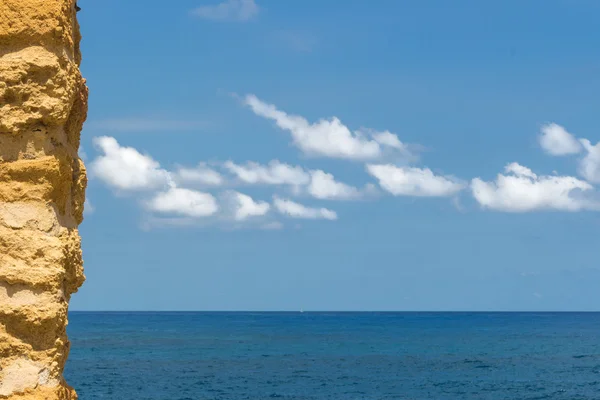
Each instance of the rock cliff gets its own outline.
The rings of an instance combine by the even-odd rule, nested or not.
[[[71,296],[84,281],[78,226],[82,220],[86,177],[84,165],[78,156],[80,133],[87,111],[87,88],[79,70],[80,57],[79,44],[80,36],[74,0],[0,0],[0,397],[13,400],[40,399],[77,399],[74,390],[65,383],[62,373],[70,349],[66,333],[68,303]]]

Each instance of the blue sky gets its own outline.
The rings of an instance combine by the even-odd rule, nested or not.
[[[341,1],[217,0],[121,2],[81,0],[79,16],[82,32],[83,71],[90,89],[89,115],[82,134],[82,154],[89,169],[88,205],[81,229],[87,281],[72,300],[72,310],[411,310],[600,310],[598,251],[600,247],[600,144],[598,113],[600,86],[600,3],[592,0],[510,1]]]

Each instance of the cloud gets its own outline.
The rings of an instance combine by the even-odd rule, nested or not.
[[[94,210],[95,212],[95,207],[94,207],[89,199],[90,198],[86,198],[84,202],[84,215],[88,215],[93,214]]]
[[[307,171],[301,167],[282,163],[277,160],[273,160],[266,165],[262,165],[255,162],[248,162],[245,164],[238,164],[228,161],[223,164],[224,168],[237,177],[237,179],[246,184],[257,185],[261,184],[270,185],[288,185],[294,187],[294,194],[306,193],[318,199],[341,200],[357,199],[365,195],[367,191],[372,190],[372,186],[367,186],[364,192],[352,186],[336,181],[333,175],[320,170],[313,170]]]
[[[372,133],[372,136],[375,141],[384,146],[386,146],[407,152],[408,154],[408,149],[406,145],[400,141],[398,137],[394,134],[388,131],[382,132],[376,132]]]
[[[142,202],[146,209],[153,212],[145,217],[144,224],[145,229],[164,226],[181,227],[191,226],[198,227],[215,227],[226,230],[252,229],[271,230],[282,228],[281,223],[267,216],[272,206],[267,202],[255,200],[246,194],[234,191],[221,192],[216,197],[209,193],[186,189],[173,187],[166,191],[160,192],[148,201]]]
[[[514,174],[516,176],[520,176],[533,179],[533,180],[537,179],[537,175],[530,169],[519,164],[515,162],[514,162],[505,166],[505,172]]]
[[[95,159],[91,164],[91,172],[97,177],[113,188],[121,190],[147,190],[159,188],[168,184],[171,180],[169,172],[161,168],[159,163],[147,155],[143,155],[133,148],[120,146],[116,139],[106,136],[93,138],[93,142],[104,154]]]
[[[555,123],[552,123],[542,126],[540,135],[538,138],[540,144],[543,150],[550,155],[559,156],[574,154],[579,153],[582,149],[582,145],[573,135],[568,132],[561,126]]]
[[[259,8],[254,0],[227,0],[219,4],[199,7],[193,10],[192,14],[200,18],[219,21],[247,21],[257,16],[259,12]]]
[[[586,139],[581,139],[580,141],[587,153],[580,161],[578,171],[580,175],[590,182],[596,183],[600,183],[600,142],[593,146],[590,141]]]
[[[318,199],[339,200],[348,200],[360,198],[363,194],[360,190],[352,186],[336,181],[333,175],[320,170],[310,171],[311,179],[310,183],[308,186],[308,193],[312,196]]]
[[[423,169],[412,167],[401,167],[389,164],[369,164],[367,167],[367,172],[376,178],[383,189],[396,196],[438,197],[451,196],[462,190],[466,185],[452,177],[447,177],[436,175],[428,168]]]
[[[260,229],[265,230],[280,230],[284,227],[282,223],[278,221],[273,221],[275,222],[270,222],[262,225],[261,224]]]
[[[561,126],[553,123],[542,126],[542,133],[539,137],[540,144],[546,153],[556,156],[561,156],[581,153],[583,149],[586,154],[579,160],[578,167],[578,173],[586,180],[593,183],[600,183],[600,142],[594,146],[589,140],[584,138],[578,139],[573,135],[568,132]]]
[[[511,212],[524,212],[540,210],[551,210],[576,211],[588,208],[594,208],[593,204],[583,196],[581,192],[591,191],[593,187],[588,183],[571,176],[538,176],[529,169],[516,163],[510,163],[505,168],[505,175],[498,174],[495,182],[486,182],[477,177],[471,181],[471,188],[473,196],[482,207],[492,210]]]
[[[86,123],[86,128],[97,129],[114,132],[149,132],[162,131],[170,133],[174,131],[184,131],[195,130],[208,127],[208,123],[201,121],[169,120],[170,119],[158,119],[146,117],[131,117],[129,118],[114,118],[92,121]]]
[[[275,39],[283,45],[288,48],[294,51],[301,53],[308,53],[312,52],[317,45],[318,41],[316,37],[309,33],[300,32],[296,31],[281,31],[276,33]]]
[[[206,163],[201,162],[194,168],[179,167],[173,175],[173,178],[178,184],[195,183],[212,186],[218,186],[223,185],[225,181],[221,174],[208,166]]]
[[[219,209],[216,199],[211,194],[183,188],[172,187],[166,191],[158,193],[150,200],[145,203],[148,210],[160,213],[184,216],[196,218],[214,215]]]
[[[352,131],[341,122],[336,116],[328,120],[322,119],[315,123],[311,124],[303,116],[289,115],[279,110],[273,105],[265,103],[252,94],[245,96],[245,104],[249,106],[256,115],[273,120],[279,128],[289,131],[292,136],[294,144],[307,155],[358,160],[371,160],[381,158],[386,150],[392,150],[397,151],[402,145],[397,136],[389,132],[379,134],[368,131]]]
[[[86,161],[87,159],[87,154],[81,145],[80,145],[78,149],[78,153],[81,160]]]
[[[338,215],[334,211],[324,208],[311,208],[287,199],[282,199],[278,197],[274,197],[273,205],[278,212],[292,218],[309,219],[319,219],[336,220]]]
[[[249,162],[244,165],[236,164],[231,161],[224,162],[224,168],[237,177],[241,181],[248,184],[288,185],[294,186],[305,185],[309,183],[310,177],[308,173],[301,167],[282,163],[277,160],[272,160],[268,165],[264,166],[254,162]]]
[[[246,220],[251,217],[262,216],[266,215],[270,209],[270,205],[266,202],[259,201],[255,201],[249,196],[245,194],[237,192],[232,192],[232,196],[235,203],[235,211],[234,216],[235,220],[240,221]]]

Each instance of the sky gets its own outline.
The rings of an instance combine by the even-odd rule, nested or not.
[[[598,250],[600,246],[600,52],[600,3],[594,0],[423,1],[205,0],[124,2],[80,0],[82,70],[90,90],[88,118],[83,128],[80,152],[89,173],[85,219],[80,228],[87,281],[72,300],[71,310],[228,310],[453,311],[600,310]]]

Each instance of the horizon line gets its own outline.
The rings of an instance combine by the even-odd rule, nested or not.
[[[69,313],[266,313],[286,313],[290,314],[315,313],[408,313],[600,313],[600,310],[301,310],[211,310],[69,310]]]

